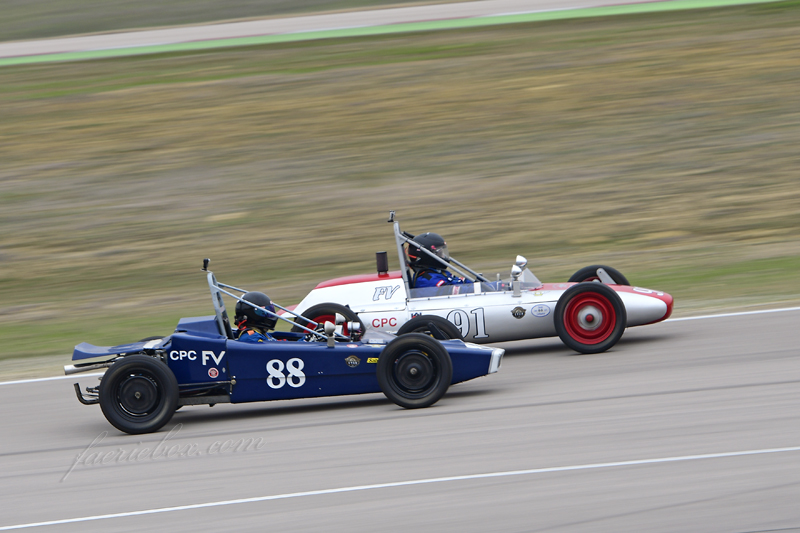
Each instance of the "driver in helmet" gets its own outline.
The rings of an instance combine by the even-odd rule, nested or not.
[[[446,285],[453,285],[471,283],[473,281],[456,276],[447,270],[444,265],[412,244],[408,244],[407,252],[409,263],[414,272],[411,284],[412,288],[439,287]],[[449,256],[446,241],[438,234],[429,232],[416,236],[413,240],[424,248],[446,261],[449,260]]]
[[[239,301],[236,302],[234,322],[238,329],[235,335],[236,340],[251,343],[259,343],[277,340],[267,332],[275,327],[277,320],[275,314],[275,308],[267,295],[261,292],[248,292],[241,298],[265,309],[274,314],[269,314],[263,310]]]

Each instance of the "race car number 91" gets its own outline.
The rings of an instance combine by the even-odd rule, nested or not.
[[[265,367],[269,375],[266,381],[269,386],[273,389],[279,389],[287,384],[292,387],[297,388],[301,386],[305,383],[306,379],[305,375],[302,371],[304,364],[303,360],[296,358],[292,358],[287,361],[285,365],[281,360],[274,359],[269,361]],[[288,372],[284,375],[284,369]]]
[[[457,309],[452,311],[447,315],[446,319],[455,325],[460,331],[463,338],[468,338],[470,330],[470,320],[468,314],[463,310]],[[486,332],[484,308],[478,308],[468,311],[475,316],[476,331],[474,339],[490,337]]]

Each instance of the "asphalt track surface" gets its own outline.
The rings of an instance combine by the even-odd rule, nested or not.
[[[378,394],[324,399],[183,408],[160,433],[141,436],[122,435],[106,422],[98,406],[82,406],[74,397],[71,379],[0,385],[3,431],[0,455],[0,530],[20,528],[53,531],[231,530],[236,531],[773,531],[800,528],[800,431],[797,412],[800,397],[798,309],[781,312],[674,321],[628,330],[613,351],[592,356],[575,356],[554,338],[509,343],[500,373],[455,386],[436,406],[420,410],[402,410]],[[85,386],[97,381],[97,376],[79,378]]]
[[[776,0],[675,0],[638,2],[633,0],[478,0],[469,2],[413,6],[276,18],[137,31],[0,43],[0,67],[45,62],[96,59],[144,54],[200,50],[236,46],[246,46],[309,40],[463,28],[525,22],[704,8],[768,2]]]

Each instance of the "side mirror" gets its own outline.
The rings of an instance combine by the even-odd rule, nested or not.
[[[333,336],[336,328],[335,324],[331,323],[330,321],[326,321],[323,327],[325,333],[327,337],[327,347],[334,347],[335,343]]]
[[[521,267],[515,264],[513,265],[511,270],[512,282],[512,297],[521,297],[521,284],[519,278],[523,271]]]
[[[525,268],[528,262],[526,258],[524,256],[518,255],[517,256],[515,261],[515,265],[523,269]]]

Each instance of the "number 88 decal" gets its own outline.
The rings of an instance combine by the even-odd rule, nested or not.
[[[296,358],[292,358],[287,361],[286,365],[280,360],[274,359],[269,361],[266,366],[269,376],[266,381],[269,386],[274,389],[282,388],[286,384],[297,389],[305,383],[306,379],[305,375],[302,371],[304,364],[303,360]],[[283,373],[284,367],[288,371],[288,376]]]

